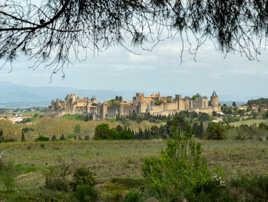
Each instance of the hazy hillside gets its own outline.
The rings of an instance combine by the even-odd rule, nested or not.
[[[0,82],[0,107],[18,107],[41,106],[48,106],[52,99],[60,98],[63,99],[66,95],[70,93],[74,93],[81,97],[96,97],[100,101],[107,100],[105,99],[110,99],[117,95],[121,95],[125,98],[130,98],[134,93],[134,92],[106,90],[84,90],[71,88],[55,87],[34,87],[22,86],[4,82]]]
[[[136,91],[132,90],[112,90],[90,89],[78,89],[67,87],[33,87],[18,85],[6,82],[0,82],[0,108],[14,108],[18,107],[41,106],[48,106],[52,99],[60,98],[63,99],[67,94],[74,93],[80,97],[96,97],[98,101],[102,101],[113,98],[118,95],[123,96],[124,99],[130,100],[135,95]],[[219,94],[219,99],[221,104],[231,105],[232,101],[236,101],[237,105],[245,104],[248,99],[252,99],[252,97],[241,97],[239,100],[234,98],[235,96],[228,94]],[[183,96],[190,96],[194,93],[184,92],[162,92],[161,90],[161,95],[166,96],[170,95],[173,96],[177,93],[181,94]],[[148,95],[154,91],[151,90],[147,90],[144,95]],[[209,94],[200,93],[203,95],[210,96]]]

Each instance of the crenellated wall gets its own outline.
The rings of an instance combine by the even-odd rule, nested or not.
[[[194,95],[192,98],[188,97],[182,98],[182,95],[176,95],[174,99],[170,96],[165,97],[161,97],[159,93],[153,94],[148,97],[144,97],[144,93],[136,93],[136,95],[131,102],[127,102],[123,100],[121,96],[116,96],[116,99],[112,100],[102,103],[98,103],[95,98],[90,99],[86,98],[81,99],[77,97],[73,94],[67,95],[64,101],[57,99],[56,101],[52,101],[49,107],[50,111],[57,112],[63,114],[67,113],[72,114],[78,113],[85,114],[91,114],[95,119],[99,119],[114,118],[119,115],[122,116],[126,116],[133,112],[140,114],[149,113],[152,115],[161,115],[166,116],[171,115],[177,113],[181,111],[192,111],[208,113],[216,112],[220,112],[221,110],[218,97],[215,91],[214,91],[209,101],[206,97],[202,97],[198,94]]]

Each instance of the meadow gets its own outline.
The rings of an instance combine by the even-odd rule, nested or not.
[[[0,143],[0,200],[16,201],[86,201],[76,198],[74,189],[70,190],[75,171],[80,168],[89,169],[93,174],[95,181],[94,188],[100,191],[99,201],[125,201],[127,194],[143,189],[147,182],[144,173],[145,158],[158,157],[167,145],[167,139],[129,140],[93,140],[94,132],[97,125],[104,123],[113,128],[119,125],[134,131],[149,129],[153,126],[160,126],[160,123],[152,123],[145,121],[138,123],[134,121],[117,121],[113,120],[99,121],[84,121],[59,118],[43,118],[35,121],[21,124],[12,124],[6,121],[0,121],[0,127],[3,131],[4,142]],[[240,132],[239,126],[245,124],[249,125],[260,124],[262,121],[248,122],[243,121],[235,123],[237,127],[229,129],[227,136],[231,134],[231,138],[208,140],[205,135],[202,139],[196,138],[193,140],[202,144],[202,155],[206,160],[211,171],[216,174],[219,169],[222,171],[228,192],[236,201],[240,201],[240,197],[248,196],[252,199],[259,197],[260,201],[265,201],[268,197],[266,189],[268,176],[268,141],[260,141],[257,134],[253,134],[251,130],[242,127]],[[12,191],[8,190],[9,179],[12,175],[16,181]],[[239,139],[234,137],[241,133],[250,132],[250,138]],[[36,141],[39,136],[49,137],[50,141]],[[24,134],[25,140],[21,140],[23,128],[31,128]],[[263,135],[266,129],[256,128],[257,132]],[[239,180],[241,176],[246,176],[250,178]],[[249,187],[257,187],[253,192]],[[60,140],[61,135],[65,136],[64,140]],[[70,138],[74,133],[77,138]],[[64,186],[70,187],[63,191]],[[148,197],[145,191],[143,197]],[[253,176],[262,176],[257,179]],[[51,137],[56,136],[56,140]],[[215,192],[211,191],[208,195]],[[238,184],[238,189],[235,184]]]
[[[0,149],[3,153],[3,161],[12,161],[21,173],[17,178],[19,184],[23,184],[27,187],[35,186],[44,186],[44,176],[41,174],[49,167],[57,165],[61,163],[83,166],[91,169],[99,182],[110,180],[113,178],[133,178],[138,179],[142,177],[142,164],[145,158],[159,155],[164,148],[166,144],[165,140],[133,140],[129,141],[68,141],[46,142],[6,143],[0,145]],[[229,140],[219,141],[198,140],[203,146],[203,156],[207,158],[210,168],[213,169],[219,167],[223,169],[226,178],[228,179],[242,175],[253,175],[258,174],[267,175],[268,167],[268,142],[252,141],[233,141]]]
[[[230,123],[231,126],[238,127],[242,125],[246,125],[250,126],[255,125],[257,126],[262,123],[267,124],[268,124],[268,120],[240,120],[242,121],[238,121],[236,122]]]

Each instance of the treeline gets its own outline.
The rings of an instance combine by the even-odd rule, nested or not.
[[[101,140],[126,140],[135,139],[139,140],[148,139],[156,139],[161,138],[163,139],[170,138],[174,132],[174,127],[178,130],[190,132],[194,137],[202,139],[211,139],[220,140],[224,139],[245,140],[259,140],[264,141],[268,140],[268,125],[262,123],[258,125],[254,125],[250,126],[246,125],[242,125],[238,127],[235,127],[225,123],[215,123],[207,121],[197,121],[193,122],[185,117],[194,115],[192,113],[184,113],[187,115],[178,114],[171,120],[166,121],[166,125],[154,126],[148,126],[144,128],[140,128],[132,129],[127,126],[115,125],[111,127],[107,124],[101,124],[92,129],[92,131],[86,131],[78,124],[72,126],[70,132],[60,130],[56,127],[50,134],[30,127],[25,127],[17,131],[18,137],[14,138],[12,136],[6,135],[11,132],[0,128],[0,142],[29,141],[35,141],[80,140],[88,140],[92,139]],[[33,134],[36,134],[34,139],[32,138]],[[53,131],[57,131],[56,135]]]
[[[108,124],[100,124],[95,128],[95,132],[94,139],[99,140],[109,140],[138,139],[147,139],[164,138],[167,133],[165,132],[167,131],[165,126],[159,126],[161,127],[153,126],[142,131],[141,127],[138,131],[131,130],[130,128],[125,128],[125,129],[121,126],[119,125],[115,128],[109,128]]]
[[[128,116],[117,116],[116,119],[118,121],[123,121],[126,119],[138,122],[139,123],[143,121],[148,121],[154,123],[164,122],[173,120],[174,118],[179,116],[184,118],[190,121],[191,123],[193,120],[202,121],[207,121],[211,120],[211,116],[210,116],[206,113],[201,113],[185,111],[183,111],[170,115],[166,116],[158,115],[154,116],[149,113],[142,114],[138,114],[135,112],[130,113]]]
[[[158,123],[163,121],[172,120],[174,116],[175,115],[163,116],[159,115],[155,116],[150,115],[152,114],[147,113],[143,114],[139,114],[135,112],[131,112],[129,115],[125,116],[116,116],[116,120],[119,121],[123,121],[127,119],[128,120],[137,121],[135,122],[139,123],[143,121],[148,121],[154,123]]]
[[[175,131],[174,130],[174,126],[178,131],[178,128],[188,133],[194,134],[198,137],[202,137],[204,132],[204,129],[203,122],[191,125],[190,122],[180,115],[176,115],[173,119],[168,121],[165,125],[161,125],[160,127],[155,126],[151,126],[153,127],[142,130],[141,128],[137,131],[132,130],[128,128],[124,128],[119,125],[115,128],[111,128],[106,124],[102,124],[98,125],[95,129],[95,134],[94,139],[98,140],[103,139],[111,140],[128,139],[145,139],[170,138]]]
[[[260,98],[258,99],[252,100],[248,100],[248,105],[255,105],[253,104],[258,105],[268,105],[268,98]]]
[[[268,125],[264,124],[265,123],[261,123],[258,125],[255,124],[250,126],[246,125],[241,125],[238,127],[233,127],[229,126],[225,132],[228,139],[229,138],[239,140],[256,140],[267,141],[268,139]]]
[[[93,120],[93,116],[90,114],[85,115],[79,114],[65,114],[63,117],[63,119],[72,120],[84,121],[88,121]]]
[[[128,128],[124,129],[120,126],[118,126],[115,128],[111,128],[106,124],[102,124],[96,127],[94,139],[100,140],[101,139],[111,139],[115,140],[124,139],[145,139],[170,138],[175,133],[181,131],[185,132],[192,135],[194,137],[202,139],[221,140],[227,139],[242,140],[259,140],[264,141],[268,140],[268,125],[262,123],[258,125],[251,125],[253,126],[243,125],[236,127],[224,123],[204,122],[197,122],[191,123],[181,115],[176,115],[172,120],[168,120],[166,124],[159,127],[155,126],[142,130],[134,131]]]

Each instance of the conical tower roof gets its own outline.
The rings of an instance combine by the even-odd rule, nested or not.
[[[217,97],[217,94],[215,90],[214,90],[212,94],[212,97]]]

